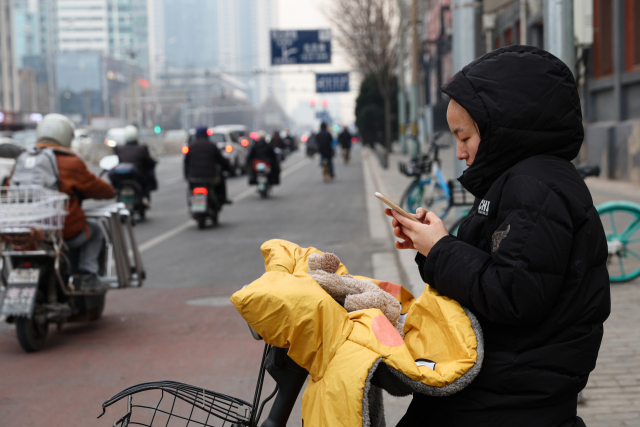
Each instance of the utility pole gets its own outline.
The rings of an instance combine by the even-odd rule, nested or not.
[[[545,49],[563,61],[569,68],[575,77],[575,64],[576,60],[574,40],[574,27],[573,0],[548,0],[544,2],[544,45]]]
[[[418,156],[420,144],[418,140],[418,105],[420,97],[419,94],[419,80],[420,52],[418,36],[418,28],[417,24],[418,18],[418,0],[412,0],[411,16],[412,38],[412,79],[411,86],[410,109],[410,125],[411,139],[410,154],[413,156]]]
[[[453,0],[452,32],[453,73],[456,73],[476,58],[476,14],[477,2],[473,0]],[[453,150],[454,160],[454,173],[456,178],[462,175],[463,171],[467,168],[464,161],[457,160],[456,155],[456,150]],[[462,209],[457,207],[456,214],[462,215]]]
[[[405,61],[405,18],[404,14],[405,4],[405,0],[398,0],[398,4],[400,17],[398,30],[399,36],[397,60],[398,62],[398,124],[400,148],[402,154],[407,154],[406,127],[406,112],[405,73],[404,69]]]

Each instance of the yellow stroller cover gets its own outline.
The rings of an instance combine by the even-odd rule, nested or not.
[[[231,297],[231,301],[246,321],[268,344],[287,349],[290,358],[309,372],[310,378],[302,399],[302,420],[306,426],[384,426],[382,388],[393,395],[402,396],[416,392],[434,396],[446,396],[461,390],[472,381],[480,370],[484,353],[481,330],[476,317],[456,302],[439,294],[427,285],[417,300],[411,293],[398,285],[369,279],[394,296],[400,302],[405,335],[404,340],[379,309],[366,309],[349,313],[308,275],[308,256],[323,253],[315,248],[302,248],[293,243],[282,240],[269,240],[261,246],[266,272],[261,277]],[[340,264],[337,274],[348,274],[347,268]]]

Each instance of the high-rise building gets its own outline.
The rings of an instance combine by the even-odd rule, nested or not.
[[[76,51],[88,51],[101,52],[105,55],[118,59],[130,59],[143,68],[149,65],[148,47],[147,0],[57,0],[57,22],[58,50],[63,52]]]
[[[20,110],[20,98],[18,88],[18,78],[15,51],[13,32],[13,4],[12,0],[0,0],[0,109],[14,112]],[[4,123],[5,112],[1,115]]]
[[[270,93],[276,93],[277,77],[259,72],[270,69],[270,53],[269,30],[277,27],[277,0],[208,0],[204,2],[200,0],[164,0],[164,23],[162,28],[158,28],[154,41],[154,62],[160,66],[176,69],[210,69],[232,75],[247,85],[253,103],[258,104],[264,101]],[[157,9],[162,0],[150,0]],[[164,46],[161,46],[162,39],[158,37],[161,31],[164,35]]]

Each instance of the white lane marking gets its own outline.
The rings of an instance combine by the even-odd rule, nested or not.
[[[229,295],[227,296],[207,296],[194,298],[186,300],[185,302],[187,305],[202,306],[223,307],[221,306],[231,306],[232,304],[230,300],[231,296]]]
[[[146,251],[185,230],[194,225],[193,219],[188,221],[140,245],[139,249],[141,253]],[[281,177],[283,178],[306,166],[310,161],[307,157],[305,159],[283,171]],[[235,203],[247,197],[255,192],[256,188],[248,188],[248,189],[239,194],[234,200]]]
[[[194,224],[193,219],[186,222],[158,236],[140,245],[139,249],[141,253],[180,233]]]

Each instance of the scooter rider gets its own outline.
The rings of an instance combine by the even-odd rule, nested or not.
[[[156,161],[152,158],[146,145],[139,144],[139,134],[137,128],[132,125],[127,125],[124,133],[125,145],[115,147],[113,152],[118,156],[120,163],[130,163],[135,165],[141,179],[140,183],[143,189],[143,197],[142,201],[147,209],[150,205],[150,191],[157,190],[157,181],[155,175],[155,169]]]
[[[346,126],[342,129],[344,130],[339,134],[338,138],[338,142],[342,149],[345,154],[345,158],[348,162],[349,156],[349,154],[352,142],[351,143],[352,136],[348,130]]]
[[[75,288],[87,292],[102,292],[108,287],[98,279],[99,266],[98,259],[103,246],[103,237],[99,224],[86,220],[81,205],[81,198],[106,199],[114,197],[114,191],[113,187],[89,171],[84,162],[77,154],[69,148],[74,136],[74,124],[66,117],[59,114],[47,114],[38,125],[36,134],[37,138],[36,149],[42,150],[51,149],[55,155],[58,177],[58,191],[70,195],[68,213],[66,217],[63,232],[63,237],[68,248],[80,248],[79,265],[73,283]],[[19,182],[18,171],[19,167],[18,162],[14,169],[14,174],[9,185],[26,185],[29,181],[24,179]]]
[[[326,123],[322,122],[320,127],[320,131],[316,137],[316,141],[319,152],[321,156],[321,161],[328,162],[329,165],[330,175],[333,180],[334,174],[333,157],[335,153],[333,147],[333,139],[332,135],[328,132]]]
[[[211,142],[207,133],[207,127],[201,126],[196,129],[195,140],[189,145],[189,149],[184,159],[184,175],[187,180],[191,178],[200,179],[212,179],[217,177],[216,165],[218,165],[224,170],[231,172],[232,168],[227,160],[223,157],[215,143]],[[233,202],[227,198],[226,180],[220,172],[220,179],[217,184],[214,184],[214,189],[217,196],[224,204],[232,204]]]
[[[255,145],[252,148],[247,158],[247,163],[250,168],[250,173],[249,184],[253,185],[257,184],[257,179],[255,171],[253,168],[253,161],[258,160],[268,162],[270,165],[270,174],[269,176],[270,184],[275,185],[280,184],[280,165],[274,150],[266,141],[266,134],[263,130],[258,132],[259,138]]]

